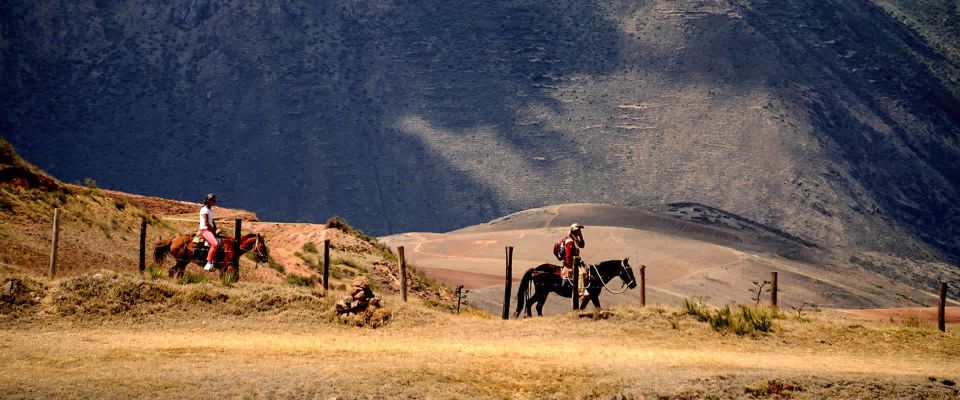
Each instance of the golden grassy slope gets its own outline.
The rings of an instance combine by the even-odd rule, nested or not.
[[[808,315],[810,322],[780,319],[773,333],[751,337],[720,334],[677,309],[655,306],[644,309],[617,308],[603,318],[577,318],[571,314],[517,321],[502,321],[473,313],[458,316],[438,310],[415,298],[405,305],[396,296],[386,295],[387,325],[377,330],[354,328],[331,317],[332,298],[306,288],[249,283],[226,287],[217,284],[181,285],[103,273],[54,282],[33,282],[38,301],[3,309],[0,360],[6,378],[0,382],[0,398],[79,397],[248,398],[608,398],[729,398],[756,397],[827,398],[899,397],[952,398],[959,391],[948,383],[960,379],[960,338],[953,329],[944,335],[926,326],[913,327],[869,322],[827,312]]]

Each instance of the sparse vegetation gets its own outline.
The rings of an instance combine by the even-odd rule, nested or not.
[[[314,286],[316,282],[316,278],[309,276],[304,276],[296,274],[288,274],[284,276],[284,282],[293,285],[297,286],[310,287]]]
[[[933,324],[920,318],[915,316],[910,317],[905,319],[900,322],[899,325],[906,328],[917,329],[933,329]]]
[[[377,250],[386,255],[392,256],[392,260],[396,260],[396,257],[391,249],[374,238],[353,227],[344,219],[338,216],[334,216],[326,222],[326,227],[340,230],[343,232],[369,243],[374,246]]]
[[[269,257],[266,264],[270,268],[276,271],[281,275],[285,275],[285,266],[281,263],[275,260],[273,257]]]
[[[160,266],[156,265],[150,265],[146,270],[148,277],[152,280],[161,279],[164,275],[164,270]]]
[[[816,308],[816,304],[804,302],[799,306],[791,306],[791,308],[795,313],[794,317],[797,321],[804,322],[810,320],[806,316],[804,309],[805,307],[810,306]]]
[[[316,244],[312,242],[306,242],[302,247],[303,251],[307,252],[308,253],[312,253],[316,254],[320,252]]]
[[[741,335],[772,332],[774,325],[774,319],[778,317],[777,310],[763,307],[751,307],[740,305],[734,310],[728,305],[718,309],[712,309],[699,299],[684,299],[683,306],[687,314],[692,316],[701,322],[707,322],[715,330],[719,332],[730,332]]]
[[[755,301],[755,306],[758,307],[761,300],[761,295],[765,292],[764,290],[765,286],[772,283],[769,281],[765,280],[761,282],[755,281],[751,283],[755,286],[748,290],[754,294],[753,300]],[[772,289],[768,288],[765,291],[769,293]]]

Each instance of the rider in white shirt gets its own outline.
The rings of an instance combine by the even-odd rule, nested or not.
[[[218,242],[216,236],[217,230],[212,209],[216,204],[216,198],[214,194],[208,194],[205,198],[203,205],[199,212],[200,221],[199,222],[199,233],[209,245],[210,249],[207,256],[207,262],[203,269],[210,272],[215,268],[214,264],[216,252],[218,248]]]

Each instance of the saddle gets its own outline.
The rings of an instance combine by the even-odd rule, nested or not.
[[[205,260],[209,251],[210,247],[202,237],[198,234],[191,240],[195,245],[191,255],[191,258],[195,260]],[[218,261],[222,261],[224,258],[224,248],[222,242],[222,240],[218,235],[217,240],[218,247],[214,258]]]

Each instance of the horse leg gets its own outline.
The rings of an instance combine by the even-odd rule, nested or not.
[[[601,306],[599,300],[599,294],[596,294],[591,296],[591,300],[595,307],[595,308],[600,309],[601,309]]]
[[[183,278],[184,276],[186,267],[189,263],[189,261],[185,261],[181,262],[178,262],[177,268],[178,267],[177,275],[177,279]]]
[[[531,308],[535,299],[537,299],[539,295],[540,297],[540,292],[539,287],[535,287],[534,294],[528,299],[527,300],[525,306],[525,314],[528,318],[532,317],[532,313]]]
[[[544,293],[537,301],[536,309],[539,317],[543,317],[543,307],[546,301],[546,300],[549,293],[550,292],[544,291]]]
[[[182,270],[184,263],[185,262],[178,259],[174,264],[168,271],[168,276],[169,278],[182,277]]]

